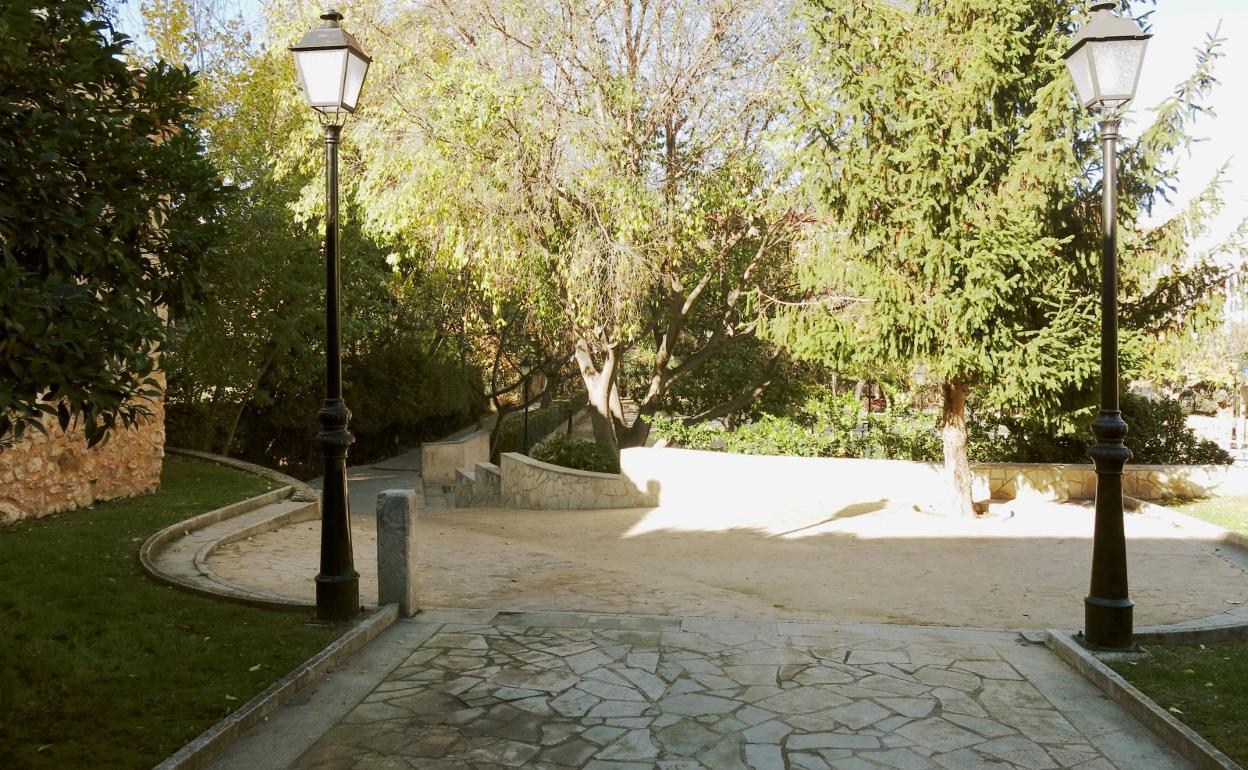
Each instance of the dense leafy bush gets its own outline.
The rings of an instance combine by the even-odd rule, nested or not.
[[[910,408],[903,399],[897,399],[898,407],[886,413],[868,415],[861,409],[861,402],[851,394],[833,396],[828,390],[817,390],[802,406],[795,417],[767,415],[728,431],[704,425],[686,426],[678,419],[656,418],[653,433],[675,445],[687,448],[723,451],[745,454],[820,457],[867,457],[931,461],[939,459],[941,447],[933,416]]]
[[[535,445],[531,451],[531,457],[540,461],[569,468],[608,473],[619,473],[619,463],[611,453],[592,441],[572,438],[564,434],[556,434]]]
[[[85,0],[8,0],[0,5],[0,164],[5,172],[0,197],[0,435],[39,425],[43,414],[57,415],[62,426],[80,417],[89,442],[97,442],[114,425],[129,425],[148,411],[146,398],[159,395],[154,356],[172,341],[164,315],[181,316],[194,309],[202,296],[203,280],[217,257],[222,186],[215,169],[205,158],[191,98],[196,81],[189,70],[160,64],[139,68],[127,63],[129,42],[102,18],[101,4]]]
[[[1214,442],[1197,436],[1186,426],[1186,416],[1180,403],[1172,399],[1155,399],[1133,394],[1124,394],[1120,402],[1123,415],[1130,428],[1126,443],[1133,453],[1132,463],[1145,464],[1230,464],[1234,459]]]
[[[549,406],[531,410],[528,417],[528,436],[529,448],[550,434],[567,421],[570,410],[575,411],[584,406],[585,396],[579,393],[577,398],[571,403],[567,400],[556,400]],[[499,455],[509,452],[524,452],[524,412],[519,410],[507,414],[499,431],[495,444],[494,456],[496,461]]]
[[[937,462],[942,457],[938,414],[913,410],[898,396],[898,406],[886,413],[866,415],[853,397],[820,394],[806,402],[800,414],[793,418],[765,415],[730,432],[702,425],[687,427],[677,419],[656,418],[653,433],[680,447],[741,453],[819,457],[867,457]],[[1173,399],[1158,400],[1128,393],[1122,395],[1121,408],[1130,427],[1127,444],[1134,454],[1133,464],[1226,464],[1233,458],[1214,443],[1196,436],[1186,425],[1182,405]],[[1086,450],[1092,440],[1089,434],[1060,435],[1019,417],[973,413],[969,426],[971,459],[982,462],[1087,463]],[[855,427],[864,422],[870,427],[864,432],[855,432]]]

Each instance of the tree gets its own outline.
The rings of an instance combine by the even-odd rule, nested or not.
[[[881,0],[809,0],[801,10],[812,50],[794,77],[801,84],[796,132],[805,145],[798,167],[818,217],[804,245],[799,269],[808,294],[801,306],[783,308],[765,332],[804,356],[851,369],[882,367],[901,372],[922,361],[942,385],[944,460],[950,488],[949,513],[972,516],[971,477],[967,456],[966,401],[972,390],[986,407],[1024,409],[1040,420],[1059,424],[1086,416],[1098,363],[1099,153],[1091,118],[1076,107],[1062,59],[1082,2],[958,0],[936,3],[898,3]],[[1138,226],[1138,217],[1166,194],[1175,172],[1174,151],[1190,140],[1188,130],[1210,88],[1218,40],[1210,40],[1195,71],[1158,110],[1152,124],[1122,148],[1120,209],[1124,372],[1130,373],[1158,338],[1186,327],[1216,296],[1233,271],[1186,249],[1212,209],[1206,197],[1151,231]]]
[[[227,0],[146,0],[141,9],[151,56],[166,56],[201,69],[194,99],[201,109],[196,128],[205,138],[208,154],[233,185],[223,202],[221,253],[228,268],[203,276],[207,305],[197,317],[178,320],[178,340],[165,361],[169,382],[168,431],[180,444],[243,457],[300,472],[316,469],[320,453],[314,441],[325,366],[325,272],[322,249],[323,157],[317,121],[295,89],[294,62],[283,46],[260,46]],[[464,338],[459,301],[443,276],[387,264],[387,243],[361,235],[355,208],[347,198],[342,211],[342,331],[345,398],[352,408],[356,461],[394,452],[397,443],[412,443],[457,426],[475,408],[476,364],[460,360],[457,347]],[[317,153],[306,170],[278,164],[288,142]],[[344,148],[344,173],[349,175],[355,133],[350,130]]]
[[[355,23],[377,59],[368,88],[380,97],[357,115],[361,173],[347,181],[373,235],[404,241],[403,260],[455,267],[489,309],[485,323],[514,323],[501,308],[522,307],[527,331],[512,338],[548,338],[552,360],[573,358],[592,407],[597,440],[611,450],[645,441],[648,421],[674,385],[701,369],[709,359],[753,336],[752,292],[761,285],[783,294],[796,221],[785,204],[783,167],[768,140],[779,114],[779,62],[792,48],[794,28],[785,22],[786,4],[758,0],[730,0],[723,3],[542,0],[530,3],[451,1],[358,10]],[[635,421],[625,416],[618,376],[625,358],[640,351],[649,361]],[[758,358],[764,376],[744,393],[765,381],[769,349]]]
[[[111,29],[99,4],[83,0],[52,3],[12,0],[0,7],[0,27],[6,42],[0,54],[0,160],[6,171],[0,191],[0,319],[0,436],[42,426],[43,415],[55,415],[63,428],[80,417],[89,444],[99,443],[116,424],[128,426],[150,412],[146,400],[159,395],[159,382],[153,375],[157,356],[172,337],[164,314],[179,317],[194,311],[215,254],[222,186],[191,124],[196,113],[189,97],[195,81],[188,70],[161,64],[132,68],[123,59],[130,41]]]

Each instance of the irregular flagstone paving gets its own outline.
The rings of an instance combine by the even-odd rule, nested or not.
[[[422,621],[437,624],[413,650],[290,766],[303,769],[374,768],[543,768],[713,770],[1027,769],[1185,768],[1190,767],[1045,650],[1010,633],[883,626],[593,615],[439,610]]]

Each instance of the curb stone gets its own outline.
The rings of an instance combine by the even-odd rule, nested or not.
[[[1200,770],[1245,770],[1190,728],[1176,719],[1126,680],[1103,663],[1076,641],[1070,633],[1057,630],[1047,630],[1046,643],[1050,650],[1101,690],[1112,700],[1121,705],[1133,716],[1182,756],[1190,761]]]
[[[282,486],[253,497],[175,523],[151,535],[139,548],[139,559],[142,567],[152,578],[177,588],[241,604],[269,609],[304,610],[313,606],[312,602],[249,589],[219,578],[206,569],[206,560],[213,550],[236,540],[298,521],[315,519],[319,512],[319,497],[316,491],[303,482],[287,475],[252,463],[199,451],[174,448],[167,448],[168,453],[211,462],[265,478]],[[166,572],[157,564],[157,554],[179,538],[197,530],[254,512],[268,505],[287,501],[301,504],[290,510],[284,510],[265,520],[228,534],[206,545],[195,554],[194,563],[199,575],[207,579],[206,585]]]
[[[204,767],[245,732],[265,720],[289,699],[339,665],[354,652],[394,623],[398,616],[398,606],[391,603],[358,621],[355,625],[321,651],[269,687],[156,766],[153,770],[197,770]]]

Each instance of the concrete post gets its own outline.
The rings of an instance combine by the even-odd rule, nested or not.
[[[401,614],[409,618],[418,611],[415,569],[417,553],[415,533],[420,499],[414,489],[395,489],[381,492],[378,496],[377,515],[378,605],[397,603]]]

